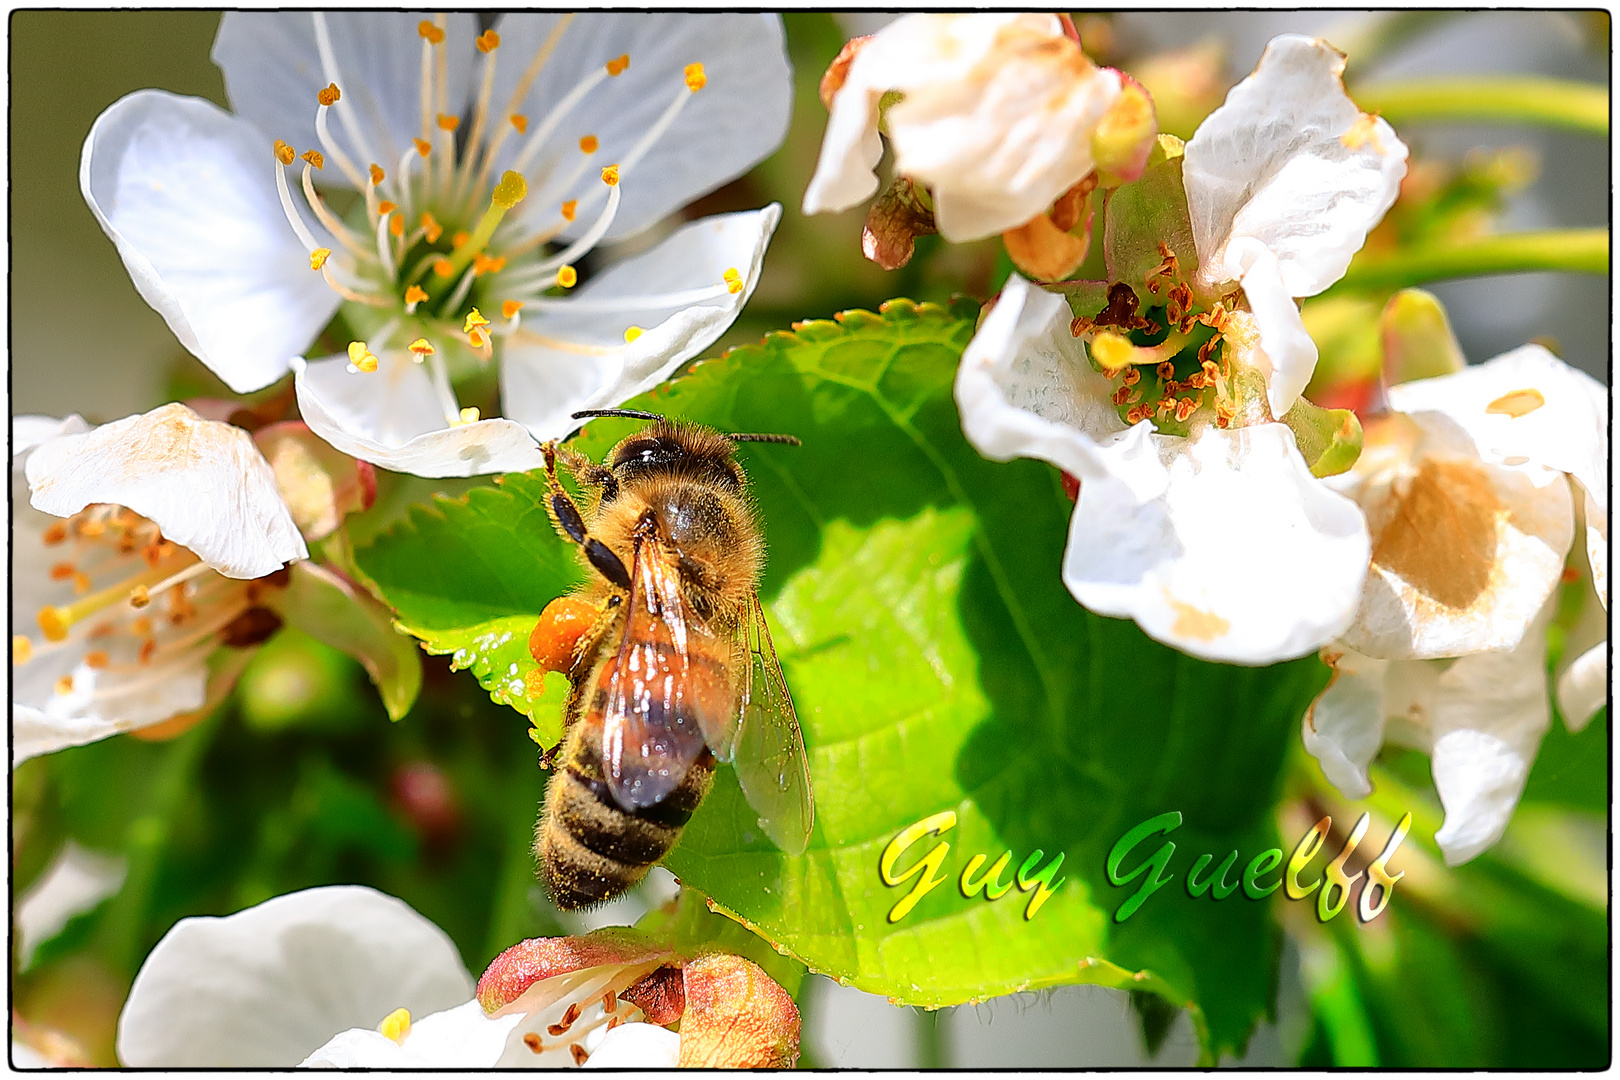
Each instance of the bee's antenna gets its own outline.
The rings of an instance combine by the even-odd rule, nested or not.
[[[801,446],[802,442],[798,437],[785,434],[767,434],[737,433],[726,435],[728,439],[734,443],[749,442],[782,444],[796,446]]]
[[[622,409],[579,410],[571,414],[572,418],[577,419],[596,417],[612,417],[651,420],[656,421],[666,419],[663,416],[639,410]]]

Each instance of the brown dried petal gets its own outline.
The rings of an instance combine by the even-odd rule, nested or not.
[[[658,969],[618,995],[642,1010],[648,1022],[665,1027],[681,1019],[685,1009],[685,999],[683,973],[679,966],[669,965]]]
[[[686,1010],[682,1016],[679,1067],[720,1068],[791,1068],[797,1062],[801,1019],[792,998],[758,966],[736,955],[718,953],[703,956],[687,964],[684,971]]]
[[[863,229],[862,248],[866,258],[887,270],[897,269],[907,264],[913,256],[916,236],[934,234],[937,230],[932,212],[920,204],[912,180],[897,178],[871,206]]]

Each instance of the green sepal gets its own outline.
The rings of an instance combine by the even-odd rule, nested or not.
[[[1198,256],[1193,238],[1182,174],[1182,142],[1172,136],[1160,135],[1141,178],[1109,192],[1105,201],[1103,248],[1109,281],[1123,281],[1139,292],[1164,261],[1159,245],[1164,244],[1178,261],[1180,277],[1189,279],[1198,266]]]
[[[1293,431],[1297,444],[1313,475],[1320,478],[1336,475],[1350,469],[1359,457],[1363,443],[1363,429],[1353,410],[1346,409],[1322,409],[1301,396],[1284,416],[1282,421]]]

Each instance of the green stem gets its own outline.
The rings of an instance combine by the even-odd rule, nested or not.
[[[1441,279],[1542,271],[1552,271],[1603,275],[1608,274],[1610,235],[1606,228],[1586,228],[1487,236],[1464,242],[1404,251],[1396,255],[1354,262],[1335,290],[1371,290],[1404,287]]]
[[[1396,125],[1418,121],[1474,121],[1541,124],[1605,136],[1609,130],[1609,99],[1607,89],[1585,83],[1530,77],[1493,77],[1436,79],[1358,87],[1353,97],[1363,110],[1375,112]]]
[[[194,788],[194,778],[220,724],[223,710],[219,710],[170,744],[151,789],[151,799],[144,813],[130,821],[127,844],[128,876],[108,913],[102,932],[108,945],[105,953],[116,970],[132,978],[143,958],[140,952],[145,940],[154,887],[174,830],[174,820]]]
[[[944,1043],[944,1032],[939,1025],[940,1015],[938,1010],[915,1008],[913,1012],[916,1019],[916,1068],[920,1070],[936,1070],[948,1067],[946,1049]]]

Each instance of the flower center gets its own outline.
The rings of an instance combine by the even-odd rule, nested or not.
[[[450,115],[445,15],[420,22],[419,132],[397,163],[380,162],[366,140],[360,112],[342,91],[345,74],[336,62],[323,12],[312,12],[326,86],[317,96],[316,129],[322,148],[301,154],[279,139],[274,146],[278,190],[287,220],[309,253],[311,267],[344,299],[347,324],[366,337],[349,348],[354,371],[375,371],[380,357],[392,355],[428,364],[449,424],[468,423],[451,390],[451,376],[492,358],[493,338],[510,338],[582,355],[604,355],[625,346],[556,339],[522,327],[522,311],[559,308],[600,313],[675,308],[740,292],[744,285],[734,268],[713,286],[655,295],[573,299],[566,295],[580,280],[575,267],[610,231],[622,202],[624,181],[708,81],[702,63],[688,64],[674,81],[668,106],[618,162],[599,162],[600,139],[588,133],[573,146],[559,146],[558,127],[589,97],[628,69],[632,58],[626,53],[591,71],[557,101],[536,124],[518,110],[574,17],[563,15],[527,64],[503,110],[492,105],[501,36],[491,28],[475,39],[482,58],[482,79],[466,137],[457,147],[462,117]],[[329,159],[363,195],[363,203],[341,216],[318,194],[312,177]],[[286,172],[301,157],[302,199],[336,246],[322,243],[305,223],[293,199]],[[364,170],[334,141],[330,127],[334,110],[356,152],[371,160]],[[522,139],[509,168],[493,179],[494,163],[509,139]],[[577,222],[591,222],[574,240],[565,243],[562,234]],[[601,183],[575,195],[591,168]],[[634,341],[641,329],[627,325],[624,341]],[[498,324],[483,314],[500,311]]]
[[[1233,363],[1242,313],[1238,294],[1227,295],[1206,308],[1195,301],[1191,288],[1181,279],[1175,257],[1161,244],[1164,263],[1149,279],[1146,288],[1155,301],[1144,311],[1141,297],[1126,282],[1114,282],[1109,287],[1106,306],[1095,316],[1073,318],[1070,333],[1087,342],[1087,353],[1094,367],[1118,385],[1110,400],[1123,420],[1132,425],[1151,418],[1160,433],[1185,436],[1200,419],[1224,428],[1238,424],[1241,413]]]
[[[66,604],[46,605],[36,615],[43,643],[19,634],[12,638],[12,664],[20,666],[39,656],[64,648],[83,654],[82,664],[100,674],[122,677],[92,688],[96,700],[134,692],[165,678],[173,667],[199,661],[219,645],[256,645],[281,625],[279,617],[259,604],[269,590],[286,585],[285,570],[251,581],[229,579],[215,572],[189,550],[163,538],[155,523],[125,508],[100,503],[47,527],[41,539],[47,548],[59,548],[62,556],[47,570],[51,582],[70,583],[78,599]],[[76,693],[75,674],[59,678],[56,688],[61,696]]]

